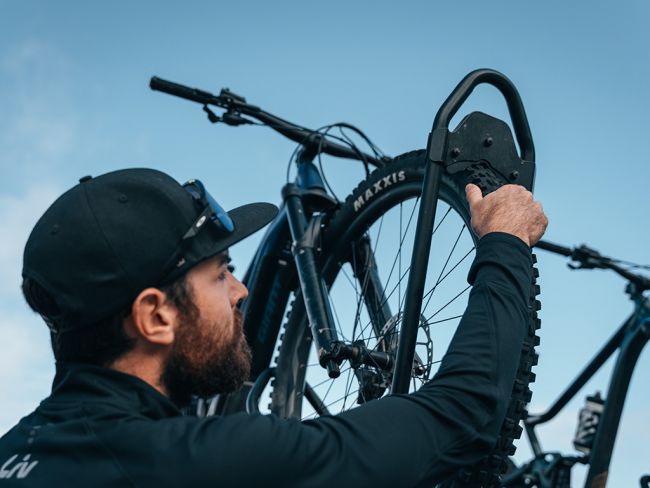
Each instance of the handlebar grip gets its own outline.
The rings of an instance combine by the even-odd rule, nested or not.
[[[153,76],[150,81],[150,89],[159,91],[182,98],[197,102],[202,104],[206,104],[214,101],[216,97],[212,93],[173,82]]]

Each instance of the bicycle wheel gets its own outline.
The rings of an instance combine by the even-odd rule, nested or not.
[[[362,341],[366,348],[396,354],[400,324],[424,171],[425,151],[419,150],[399,156],[386,167],[375,171],[355,189],[327,223],[321,239],[321,269],[327,285],[339,339],[347,342]],[[444,174],[442,178],[414,362],[411,390],[415,390],[434,375],[466,306],[469,289],[465,277],[473,260],[476,237],[469,229],[469,212],[464,192],[465,185],[471,180],[485,191],[492,191],[505,182],[504,178],[481,162],[455,175]],[[279,416],[306,419],[325,414],[334,414],[389,394],[392,375],[378,367],[342,365],[340,378],[330,379],[318,362],[301,296],[298,290],[280,343],[271,395],[271,411]],[[535,299],[538,289],[534,279],[531,288],[530,321],[507,415],[494,451],[479,465],[460,473],[457,481],[484,486],[498,485],[498,474],[505,469],[505,458],[514,452],[513,440],[521,435],[519,424],[531,395],[528,385],[535,379],[530,369],[538,361],[534,348],[538,341],[535,331],[540,326],[536,311],[540,303]]]

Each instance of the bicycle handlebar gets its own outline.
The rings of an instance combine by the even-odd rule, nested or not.
[[[222,105],[220,99],[209,92],[194,88],[189,87],[153,76],[150,81],[150,89],[158,91],[199,103],[204,104],[214,104],[224,108],[228,107],[226,105]]]
[[[573,269],[593,269],[595,268],[612,270],[635,285],[641,291],[650,289],[650,279],[642,275],[633,273],[618,265],[614,259],[601,255],[599,252],[584,245],[578,247],[570,248],[546,241],[539,240],[535,246],[541,249],[568,257],[580,264],[574,266],[569,262],[569,267]]]
[[[571,257],[573,253],[572,249],[553,243],[547,241],[539,240],[535,245],[535,247],[551,252],[569,257]]]
[[[248,104],[244,97],[235,94],[226,89],[222,89],[219,95],[215,95],[207,91],[190,87],[153,76],[150,81],[151,89],[199,103],[205,106],[211,105],[226,109],[227,113],[236,115],[241,114],[254,118],[275,130],[296,143],[311,148],[315,156],[319,151],[333,156],[356,160],[365,161],[377,167],[384,167],[390,158],[384,159],[358,151],[346,146],[331,141],[321,133],[295,124],[269,113],[254,105]],[[224,121],[232,125],[238,125],[249,122],[245,119],[239,118],[234,122]]]

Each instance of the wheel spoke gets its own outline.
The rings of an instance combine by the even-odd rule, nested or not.
[[[437,286],[445,281],[445,280],[467,257],[471,255],[471,254],[475,249],[475,247],[472,247],[445,275],[441,278],[439,282],[434,285],[431,290],[426,293],[423,298],[424,299],[431,296]],[[423,308],[424,311],[426,309],[426,305]],[[427,303],[428,306],[428,300]]]
[[[322,256],[323,275],[327,281],[334,324],[338,337],[348,344],[359,340],[369,352],[395,355],[402,321],[401,312],[406,296],[406,281],[410,272],[410,254],[416,228],[416,216],[420,200],[417,186],[408,181],[395,199],[388,190],[372,202],[372,208],[362,201],[362,206],[347,215],[362,220],[347,229],[343,220],[337,220],[323,235],[331,240],[323,245],[324,253],[329,248],[338,254]],[[445,343],[440,345],[435,333],[448,342],[450,335],[443,325],[457,323],[461,316],[453,305],[470,289],[459,282],[459,269],[463,270],[474,249],[460,253],[469,231],[464,217],[457,219],[458,211],[454,205],[440,201],[432,236],[437,236],[427,269],[427,286],[423,295],[423,313],[418,332],[410,388],[416,389],[429,380],[433,368],[442,359],[433,353],[433,344],[443,352]],[[381,368],[370,359],[363,365],[342,364],[340,377],[332,379],[316,360],[307,361],[303,357],[301,364],[307,363],[304,374],[298,369],[297,381],[304,381],[304,394],[297,397],[294,412],[304,412],[304,419],[346,411],[362,403],[390,393],[390,373]],[[444,305],[437,304],[443,292],[449,294]],[[298,351],[302,355],[305,348],[287,347],[287,351]],[[362,223],[364,216],[372,215],[371,221]],[[305,327],[303,334],[310,334],[309,328]],[[435,302],[436,310],[429,310]],[[346,242],[335,243],[340,238]]]
[[[309,402],[319,416],[328,415],[330,414],[328,409],[323,402],[318,396],[309,383],[305,383],[305,389],[304,393],[305,397]]]
[[[434,313],[434,314],[427,318],[428,323],[430,319],[434,317],[448,306],[455,301],[461,296],[468,290],[472,287],[469,284],[468,286],[458,293],[455,297],[450,300],[444,305]]]
[[[452,256],[455,250],[462,235],[466,228],[464,223],[462,227],[458,234],[450,252],[447,257],[438,277],[435,283],[430,292],[425,295],[429,295],[429,296],[425,304],[422,308],[422,311],[426,309],[430,301],[437,286],[441,283],[441,279]]]
[[[399,258],[399,254],[396,254],[391,266],[385,286],[387,287],[390,281]],[[417,197],[407,223],[406,230],[408,231],[417,207],[417,203],[419,202],[419,197]],[[399,242],[399,249],[401,249],[403,242],[404,238],[401,238]],[[400,275],[400,280],[402,277]]]
[[[325,393],[322,399],[322,403],[324,404],[335,382],[330,379],[330,384]],[[328,408],[331,404],[330,405],[326,405],[326,407],[324,408]]]
[[[317,388],[322,385],[332,380],[331,378],[327,377],[326,379],[317,384],[311,387],[313,388]],[[341,375],[351,369],[351,367],[347,367],[349,368],[344,369],[341,371]],[[322,368],[319,363],[318,366]],[[325,371],[324,368],[323,371]]]
[[[402,248],[401,244],[398,251],[399,261],[398,275],[402,277]],[[400,226],[400,243],[402,243],[404,239],[402,232],[402,210],[404,204],[400,203],[400,220],[399,218]],[[401,295],[401,285],[402,281],[401,278],[398,282],[398,302],[400,305],[400,310],[402,309],[401,302],[402,304]]]
[[[357,394],[359,390],[357,389],[345,395],[344,395],[337,399],[325,405],[325,408],[329,409],[331,407],[336,404],[341,402],[342,401],[347,397],[351,395]],[[303,418],[302,420],[308,420],[316,417],[317,413],[311,413]]]
[[[399,277],[398,285],[395,285],[389,294],[378,306],[383,307],[399,288],[399,286],[410,270],[410,264],[403,273],[399,273],[400,279]],[[440,227],[450,213],[453,208],[449,207],[432,232],[432,237]],[[386,285],[388,285],[394,269],[397,259],[397,255],[390,272],[388,280],[386,281]],[[471,253],[471,249],[452,269],[452,271]],[[401,298],[397,301],[400,305],[399,309],[403,310],[403,302]],[[402,244],[404,239],[401,237],[400,244],[400,251],[398,251],[398,256],[401,251]],[[443,281],[447,276],[451,273],[449,273],[443,277]],[[414,210],[417,205],[417,198],[414,207]],[[364,329],[370,324],[365,324]],[[411,215],[412,218],[413,213]],[[426,298],[426,294],[424,298]],[[408,231],[408,224],[407,229]]]
[[[343,405],[342,409],[345,409],[345,403],[347,399],[348,394],[351,387],[351,380],[355,377],[351,374],[352,372],[352,368],[348,368],[348,372],[346,380],[346,386],[345,390],[346,394]]]

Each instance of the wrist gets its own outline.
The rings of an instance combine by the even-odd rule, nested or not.
[[[502,236],[508,236],[512,238],[516,238],[519,242],[520,241],[529,248],[531,248],[530,242],[527,236],[519,234],[520,233],[511,232],[504,230],[493,230],[486,233],[479,237],[482,240],[488,236],[495,236],[493,237]],[[487,240],[493,239],[491,237]]]

